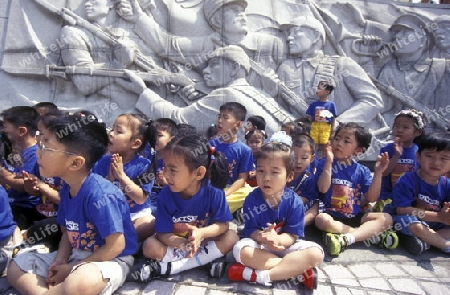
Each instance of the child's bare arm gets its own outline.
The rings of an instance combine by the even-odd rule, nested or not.
[[[21,174],[20,175],[9,171],[5,168],[4,167],[0,167],[0,184],[8,186],[20,192],[25,192],[24,184],[24,180]]]
[[[40,180],[38,180],[37,185],[37,187],[43,196],[44,196],[50,201],[55,204],[59,204],[60,200],[60,198],[59,191],[51,187],[51,186],[44,182]]]
[[[326,156],[325,154],[326,159],[324,165],[323,170],[317,182],[317,185],[320,193],[326,193],[329,189],[331,185],[332,167],[332,165],[334,157],[332,152],[332,148],[329,142],[326,148]]]
[[[226,190],[226,196],[228,196],[243,186],[244,186],[249,174],[248,172],[242,172],[244,173],[239,173],[238,177],[234,183]]]
[[[403,152],[403,143],[398,139],[400,138],[396,137],[394,143],[395,153],[393,157],[391,158],[388,166],[386,170],[383,172],[383,176],[387,176],[387,175],[391,174],[397,162],[401,156],[401,155]]]
[[[401,214],[402,215],[406,214],[415,216],[419,219],[428,222],[436,222],[443,223],[449,225],[450,225],[450,212],[448,208],[450,206],[444,204],[443,208],[438,212],[432,211],[428,211],[421,208],[411,207],[397,207],[396,212],[397,210],[397,214]]]
[[[378,158],[376,163],[375,166],[374,173],[371,185],[369,187],[366,196],[366,200],[369,202],[373,202],[377,201],[380,195],[383,172],[385,171],[389,164],[389,158],[388,153],[382,153]]]

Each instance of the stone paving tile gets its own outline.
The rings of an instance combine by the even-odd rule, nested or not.
[[[145,285],[140,283],[130,282],[126,282],[122,287],[117,290],[114,294],[119,295],[138,295],[145,287]]]
[[[423,287],[426,290],[430,290],[430,294],[435,295],[446,295],[450,294],[450,285],[446,285],[433,282],[420,282],[420,283]]]
[[[389,290],[391,289],[389,285],[385,279],[383,278],[366,278],[364,279],[360,279],[359,282],[360,283],[362,287],[379,290]]]
[[[426,294],[414,280],[412,279],[395,278],[393,279],[388,279],[388,280],[395,290],[397,291],[415,294],[421,294],[425,295]]]
[[[358,279],[367,278],[375,278],[383,276],[370,265],[366,263],[363,264],[358,264],[350,265],[347,267]]]
[[[371,295],[388,295],[392,293],[387,293],[375,291],[368,291],[368,293],[366,294]]]
[[[274,289],[272,294],[275,295],[298,295],[297,290],[286,290]]]
[[[419,265],[416,261],[415,263],[403,263],[399,266],[401,267],[408,273],[413,276],[419,278],[434,278],[435,276],[432,265],[428,263],[419,263]]]
[[[374,268],[384,276],[389,277],[395,277],[402,276],[406,276],[406,272],[402,269],[400,267],[399,268],[397,263],[378,263],[374,265]]]
[[[245,282],[240,284],[239,283],[237,290],[238,292],[246,294],[252,294],[271,295],[272,293],[272,288],[263,286],[262,285],[258,285]]]
[[[330,286],[319,285],[317,289],[315,290],[313,294],[316,295],[328,295],[333,294],[332,287]]]
[[[322,267],[323,271],[327,274],[330,279],[342,279],[355,278],[353,274],[347,270],[344,266],[340,265],[326,265]]]
[[[201,287],[184,285],[180,285],[178,289],[176,290],[174,295],[184,295],[189,294],[202,295],[206,294],[206,293],[208,289],[205,287]]]
[[[142,293],[142,295],[172,295],[176,286],[176,283],[172,282],[157,280],[155,280],[151,282],[147,284],[147,285]]]
[[[358,287],[360,286],[359,282],[355,279],[349,279],[339,278],[337,279],[331,278],[331,283],[332,285],[345,286],[354,287]]]

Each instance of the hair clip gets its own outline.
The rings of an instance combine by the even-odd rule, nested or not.
[[[278,131],[274,133],[269,140],[270,143],[279,144],[284,144],[291,148],[292,144],[292,140],[291,136],[287,135],[285,131]]]
[[[396,118],[401,115],[408,115],[414,118],[416,122],[416,124],[415,124],[418,129],[422,129],[425,127],[424,116],[423,118],[423,113],[417,110],[413,109],[409,109],[405,110],[402,110],[395,115]]]

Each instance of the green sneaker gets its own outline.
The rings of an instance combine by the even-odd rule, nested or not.
[[[385,205],[392,203],[392,201],[391,199],[387,199],[385,200],[378,200],[372,207],[372,212],[383,212]]]
[[[328,254],[332,255],[333,256],[337,256],[346,248],[348,244],[344,235],[342,234],[327,233],[325,236],[325,246],[327,250]]]
[[[380,245],[385,248],[388,249],[394,249],[398,246],[399,242],[399,239],[397,235],[394,231],[390,230],[387,230],[385,231],[379,235],[380,239]]]

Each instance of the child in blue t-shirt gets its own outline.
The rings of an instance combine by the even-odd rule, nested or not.
[[[316,145],[316,149],[319,153],[321,158],[325,152],[325,148],[330,138],[335,126],[335,119],[337,116],[337,112],[335,103],[328,100],[328,97],[334,89],[334,86],[330,82],[324,81],[320,81],[317,87],[316,93],[318,100],[311,103],[306,112],[311,122],[310,136],[312,137]]]
[[[398,237],[391,231],[384,232],[392,225],[392,217],[386,213],[364,213],[362,207],[365,202],[375,202],[380,194],[381,180],[383,171],[387,168],[389,161],[387,153],[380,155],[375,165],[373,178],[369,169],[355,161],[354,157],[364,152],[370,145],[372,135],[364,128],[355,123],[344,123],[337,128],[331,147],[327,152],[326,159],[320,163],[317,170],[319,191],[324,194],[323,200],[326,208],[325,212],[319,213],[315,220],[316,227],[328,233],[325,236],[325,243],[328,253],[334,256],[338,255],[348,246],[356,242],[370,239],[370,242],[378,242],[381,238],[382,245],[388,248],[395,248],[398,243]]]
[[[206,138],[192,134],[173,138],[163,151],[164,167],[164,175],[168,182],[158,196],[158,210],[155,227],[156,234],[147,239],[143,245],[143,253],[148,259],[136,264],[128,279],[134,281],[147,282],[160,276],[164,277],[203,265],[223,256],[230,251],[238,239],[236,232],[229,229],[229,221],[233,219],[227,205],[223,188],[225,187],[228,173],[227,164],[224,155],[208,145]]]
[[[423,115],[420,111],[407,109],[409,110],[403,110],[396,114],[392,131],[395,138],[394,142],[387,145],[380,150],[380,154],[387,152],[389,156],[390,160],[389,166],[383,174],[381,192],[379,200],[373,208],[374,211],[383,212],[383,206],[392,202],[391,195],[396,182],[401,176],[407,172],[415,171],[417,167],[416,155],[418,148],[416,142],[422,136],[425,126]],[[390,213],[392,207],[388,205],[386,212]]]
[[[292,140],[283,130],[273,135],[268,144],[263,146],[257,156],[256,168],[258,187],[247,196],[243,208],[243,217],[245,221],[245,227],[242,233],[243,238],[233,247],[233,254],[237,262],[231,265],[228,270],[228,278],[232,281],[240,281],[244,280],[270,286],[273,281],[284,280],[292,278],[298,278],[307,287],[314,290],[317,286],[317,270],[311,267],[316,266],[322,262],[324,253],[321,247],[313,242],[301,240],[304,235],[304,209],[303,202],[296,193],[286,187],[286,183],[293,181],[295,165],[294,155],[291,149]],[[286,266],[295,264],[295,268]]]
[[[256,179],[255,160],[255,156],[265,142],[267,136],[264,130],[256,129],[249,131],[245,136],[246,141],[247,145],[251,148],[253,156],[254,163],[253,168],[254,169],[249,172],[249,176],[247,179],[246,183],[250,185],[251,187],[255,187],[257,186]]]
[[[8,197],[6,190],[0,185],[0,276],[6,275],[6,271],[10,261],[12,260],[14,246],[21,241],[21,236],[17,226],[13,219]]]
[[[292,149],[295,159],[294,179],[286,185],[290,188],[299,196],[300,196],[305,207],[305,218],[304,222],[306,226],[314,223],[315,218],[319,212],[323,212],[324,208],[323,202],[319,199],[319,195],[316,184],[315,169],[312,164],[315,158],[315,144],[311,137],[307,135],[298,135],[293,137],[293,142]]]
[[[44,254],[29,252],[16,256],[8,268],[8,280],[21,294],[38,293],[45,293],[51,288],[55,294],[78,293],[80,284],[86,289],[105,294],[111,294],[122,285],[133,262],[133,255],[137,249],[137,236],[130,217],[129,207],[121,190],[104,178],[90,171],[94,164],[105,152],[109,139],[103,124],[78,115],[68,115],[56,116],[49,120],[40,135],[37,155],[40,173],[44,177],[60,177],[65,182],[60,191],[60,201],[57,218],[63,232],[58,251]]]
[[[241,208],[247,195],[254,189],[245,183],[248,178],[249,172],[253,170],[253,156],[252,151],[249,146],[240,141],[237,136],[239,130],[245,121],[246,109],[242,104],[235,102],[228,102],[221,105],[216,126],[217,126],[219,138],[214,140],[210,140],[210,144],[216,148],[216,150],[224,154],[228,162],[229,168],[228,183],[225,192],[230,210],[233,213]]]
[[[152,124],[144,116],[133,114],[122,114],[117,117],[109,134],[108,154],[103,156],[94,166],[93,172],[105,177],[121,189],[125,196],[130,208],[131,217],[138,236],[138,240],[143,240],[153,234],[154,226],[154,214],[151,208],[151,202],[149,195],[155,179],[150,160],[141,156],[139,152],[145,147],[145,143],[151,138],[155,136]]]
[[[416,172],[408,172],[399,179],[392,193],[393,201],[393,205],[396,209],[396,215],[394,215],[395,229],[403,234],[399,239],[410,253],[417,255],[428,249],[430,245],[437,247],[446,253],[450,253],[450,180],[444,176],[450,169],[450,133],[435,133],[424,137],[419,141],[418,146],[417,160],[421,166]]]
[[[24,182],[23,178],[18,176],[24,171],[32,174],[36,174],[35,168],[36,166],[36,137],[37,126],[36,121],[38,117],[38,113],[34,108],[26,106],[16,106],[5,110],[1,113],[4,123],[4,133],[12,143],[12,149],[18,154],[11,154],[7,156],[6,161],[3,161],[0,166],[6,169],[0,169],[0,183],[7,190],[14,219],[20,229],[24,230],[31,226],[33,222],[44,218],[36,209],[36,205],[40,204],[41,200],[39,196],[32,196],[24,190]]]

